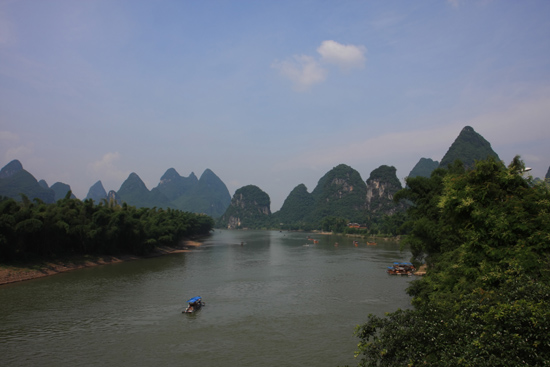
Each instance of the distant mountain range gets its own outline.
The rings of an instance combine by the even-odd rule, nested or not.
[[[307,228],[309,224],[315,228],[323,219],[331,216],[345,218],[352,222],[362,223],[375,221],[385,215],[391,215],[406,209],[406,203],[395,203],[392,196],[403,187],[396,175],[396,167],[383,165],[371,172],[369,179],[364,181],[356,170],[344,164],[335,167],[322,177],[310,194],[304,184],[300,184],[293,189],[285,200],[280,210],[272,214],[269,205],[269,196],[257,187],[248,186],[237,190],[228,209],[218,222],[218,226],[230,228],[260,228],[264,227]],[[439,167],[445,167],[458,159],[467,167],[472,168],[476,160],[481,160],[492,156],[499,159],[497,154],[492,150],[490,143],[467,125],[462,130],[445,155],[440,163],[429,158],[421,158],[409,174],[410,177],[421,176],[430,177],[432,171]],[[260,196],[263,200],[255,200]]]
[[[231,200],[230,194],[225,184],[210,170],[206,169],[198,180],[193,172],[188,178],[182,177],[171,167],[162,177],[158,186],[149,191],[139,176],[135,173],[131,173],[121,186],[118,192],[112,191],[106,192],[100,180],[89,189],[86,199],[91,199],[98,203],[104,200],[108,202],[113,201],[120,203],[125,202],[129,205],[143,207],[171,208],[196,213],[203,213],[216,218],[221,216],[226,210]],[[0,196],[10,197],[20,201],[22,193],[30,199],[38,198],[46,203],[52,203],[64,198],[71,189],[69,185],[57,182],[50,187],[44,180],[37,181],[32,174],[26,171],[18,160],[13,160],[0,171]],[[71,193],[71,198],[76,198]]]
[[[405,209],[404,204],[397,204],[393,202],[393,195],[402,188],[401,184],[396,175],[396,167],[382,166],[372,172],[368,180],[363,181],[358,171],[344,164],[340,164],[325,174],[318,182],[317,186],[309,193],[305,185],[301,184],[295,187],[286,199],[278,212],[271,214],[269,196],[259,188],[255,186],[245,186],[236,192],[227,211],[217,223],[219,227],[234,228],[274,228],[297,229],[316,228],[325,218],[332,217],[346,218],[350,222],[365,223],[369,218],[392,214]]]
[[[252,228],[271,227],[286,223],[316,223],[329,216],[344,217],[350,220],[359,222],[374,216],[389,215],[404,210],[404,205],[393,203],[393,196],[402,186],[396,175],[395,167],[383,165],[372,171],[368,180],[364,181],[356,170],[342,163],[326,173],[310,194],[304,184],[297,185],[289,194],[278,212],[271,213],[269,195],[256,186],[248,185],[236,190],[232,199],[225,184],[210,169],[206,169],[198,179],[193,172],[187,177],[181,177],[173,167],[167,170],[156,187],[150,191],[136,173],[131,173],[123,183],[118,191],[106,192],[100,180],[89,189],[86,199],[92,199],[96,202],[106,201],[125,202],[130,205],[140,207],[172,208],[197,213],[204,213],[218,219],[218,226],[233,228]],[[487,159],[490,155],[499,159],[488,141],[470,127],[465,126],[439,163],[429,158],[421,158],[410,172],[409,177],[421,176],[429,177],[432,171],[439,167],[445,167],[458,159],[467,167],[473,167],[475,160]],[[70,190],[70,185],[58,182],[49,187],[45,181],[37,181],[29,172],[25,171],[20,161],[14,160],[0,170],[0,195],[21,200],[21,193],[32,199],[37,197],[48,204],[64,198]],[[545,178],[550,180],[550,168]]]

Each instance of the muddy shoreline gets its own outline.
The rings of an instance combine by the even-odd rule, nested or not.
[[[155,248],[153,252],[146,256],[125,255],[113,256],[84,256],[67,260],[42,262],[39,264],[29,264],[22,266],[0,265],[0,285],[30,280],[74,270],[90,267],[105,265],[146,258],[161,256],[169,254],[188,252],[202,243],[190,240],[186,240],[177,246],[171,247],[164,246]]]

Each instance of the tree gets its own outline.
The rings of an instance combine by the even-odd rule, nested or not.
[[[407,180],[408,190],[401,193],[416,204],[408,213],[414,220],[409,241],[417,246],[414,251],[425,253],[430,266],[425,278],[413,282],[408,291],[413,297],[414,309],[397,311],[382,318],[370,314],[367,322],[357,328],[356,332],[360,340],[358,353],[361,366],[433,365],[442,366],[503,366],[518,365],[547,366],[550,360],[550,343],[546,336],[550,327],[550,195],[547,186],[534,184],[531,178],[523,178],[524,164],[517,156],[508,167],[492,158],[477,162],[474,169],[465,171],[452,167],[448,170],[435,170],[430,179]]]

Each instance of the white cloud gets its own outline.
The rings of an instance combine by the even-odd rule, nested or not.
[[[316,49],[321,58],[317,58],[306,55],[295,55],[290,59],[282,61],[275,61],[271,67],[278,69],[281,75],[293,82],[295,90],[300,91],[308,90],[312,85],[321,83],[325,81],[329,72],[320,64],[323,63],[337,65],[342,71],[349,71],[353,69],[360,69],[364,67],[366,59],[364,55],[367,49],[363,46],[346,45],[330,40],[326,40]]]
[[[319,62],[312,57],[304,55],[295,55],[292,60],[279,61],[275,62],[272,66],[280,71],[280,74],[292,81],[296,90],[301,91],[307,90],[311,86],[322,82],[326,79],[327,71],[320,66]]]
[[[328,63],[335,64],[343,70],[348,71],[352,69],[360,69],[364,67],[366,60],[365,53],[367,49],[363,46],[347,45],[341,44],[332,40],[327,40],[322,42],[321,46],[316,50],[321,56],[323,61]]]

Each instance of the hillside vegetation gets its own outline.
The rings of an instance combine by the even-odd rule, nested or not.
[[[415,203],[409,210],[410,233],[406,241],[411,247],[416,261],[426,261],[428,267],[427,276],[413,282],[408,291],[413,298],[413,309],[396,311],[383,317],[369,315],[367,322],[358,327],[360,366],[532,366],[548,366],[550,359],[550,342],[547,335],[550,325],[550,193],[547,185],[537,185],[529,178],[524,178],[524,164],[517,156],[508,167],[493,158],[477,162],[474,169],[468,171],[459,163],[435,170],[430,178],[418,177],[407,179],[407,187],[398,194],[398,199],[407,199]]]

